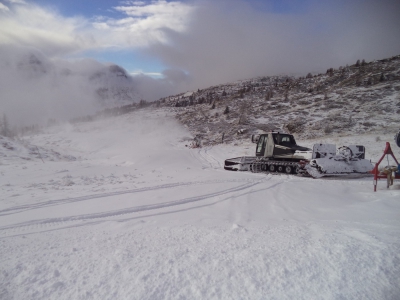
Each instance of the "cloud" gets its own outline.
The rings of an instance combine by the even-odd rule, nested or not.
[[[28,4],[23,0],[5,0],[8,2],[14,4]]]
[[[120,14],[119,18],[109,18],[101,15],[90,19],[79,17],[64,17],[60,13],[32,4],[19,5],[26,2],[19,0],[8,0],[11,6],[0,8],[0,44],[12,44],[35,47],[51,57],[61,57],[66,54],[79,53],[93,49],[139,49],[144,53],[160,60],[170,69],[180,69],[192,77],[191,84],[203,86],[248,77],[281,73],[299,73],[313,71],[319,71],[342,64],[351,63],[358,58],[373,59],[397,54],[400,50],[400,22],[398,16],[400,9],[400,2],[386,0],[377,2],[372,0],[330,1],[302,0],[300,10],[298,2],[289,0],[280,2],[278,10],[275,2],[269,1],[219,0],[221,1],[195,0],[189,2],[160,0],[151,2],[139,1],[123,1],[112,9]]]
[[[163,73],[157,72],[145,72],[142,70],[134,70],[128,74],[132,75],[130,76],[135,76],[140,75],[149,76],[155,78],[159,78],[163,77]]]
[[[95,46],[95,43],[87,30],[88,22],[82,18],[66,18],[54,11],[48,10],[35,5],[16,5],[23,3],[14,1],[9,12],[1,14],[0,23],[0,45],[17,45],[34,47],[49,55],[61,55],[87,48]]]
[[[72,61],[60,59],[51,59],[43,53],[34,48],[15,46],[2,46],[0,50],[0,117],[5,113],[8,117],[12,125],[20,125],[43,124],[50,118],[55,118],[59,120],[68,120],[74,117],[91,114],[110,106],[120,106],[140,100],[139,92],[135,91],[133,79],[129,77],[124,69],[115,65],[103,64],[91,59],[87,59]]]
[[[265,75],[304,73],[312,71],[324,71],[328,68],[353,63],[359,58],[370,60],[400,54],[400,18],[398,18],[400,3],[393,1],[336,1],[332,3],[328,1],[307,1],[308,9],[293,13],[276,13],[270,10],[261,10],[244,1],[223,1],[200,1],[196,3],[196,12],[187,30],[182,33],[166,29],[165,34],[170,42],[151,45],[146,51],[159,59],[169,67],[183,70],[192,76],[190,88],[204,87],[233,80]]]
[[[123,48],[127,49],[145,47],[153,43],[169,43],[165,33],[166,29],[175,32],[183,32],[187,26],[188,21],[193,10],[192,6],[179,2],[155,1],[148,4],[135,1],[125,1],[125,6],[119,6],[112,8],[121,15],[118,19],[108,18],[104,16],[99,16],[91,18],[77,17],[65,17],[57,11],[19,0],[11,0],[10,8],[0,3],[0,44],[27,46],[34,47],[51,56],[60,56],[92,49]]]
[[[114,41],[125,41],[129,47],[145,47],[155,43],[168,43],[168,39],[165,33],[165,30],[182,33],[186,31],[189,21],[194,10],[193,6],[180,2],[169,2],[161,0],[148,3],[135,1],[129,2],[125,2],[126,5],[113,7],[117,11],[123,13],[126,17],[116,19],[100,17],[93,25],[99,29],[107,30],[114,35]]]
[[[1,3],[0,4],[0,13],[1,11],[5,12],[9,11],[9,8],[5,5]]]

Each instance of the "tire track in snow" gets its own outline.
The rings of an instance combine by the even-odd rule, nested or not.
[[[66,222],[90,220],[102,218],[106,218],[147,211],[177,206],[209,199],[210,198],[221,196],[231,193],[241,191],[257,185],[263,181],[255,181],[231,188],[225,190],[197,196],[166,202],[154,204],[144,205],[127,208],[111,211],[73,216],[54,218],[50,218],[19,223],[0,227],[1,231],[6,234],[10,230],[14,232],[19,229],[31,230],[35,228],[47,228],[50,226],[56,226]]]
[[[203,169],[213,168],[212,167],[212,165],[205,159],[204,158],[200,153],[201,152],[201,148],[196,151],[197,152],[191,151],[190,153],[192,157],[198,161],[201,165]]]
[[[221,165],[220,161],[210,154],[209,155],[209,150],[210,150],[214,147],[208,147],[204,149],[204,156],[207,161],[209,161],[210,165],[211,165],[215,168],[222,169],[222,165]],[[214,161],[214,165],[213,163]]]
[[[198,152],[197,150],[196,153],[192,152],[191,153],[194,158],[200,162],[204,169],[210,168],[215,169],[222,169],[222,166],[218,159],[217,159],[210,154],[209,155],[209,150],[213,148],[211,147],[205,147],[203,148],[198,148]]]
[[[178,187],[183,186],[187,186],[199,184],[221,183],[236,182],[243,182],[243,180],[228,180],[222,181],[211,180],[209,181],[204,181],[182,182],[174,183],[155,186],[150,187],[146,187],[128,190],[114,192],[95,194],[85,196],[70,198],[66,198],[55,200],[51,200],[39,203],[22,205],[8,208],[0,211],[0,216],[3,216],[18,213],[22,211],[30,210],[35,209],[39,209],[45,207],[77,202],[82,201],[114,196],[126,194],[130,194],[143,192],[154,191],[162,189],[166,189]]]

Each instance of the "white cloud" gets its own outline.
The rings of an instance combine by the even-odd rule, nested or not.
[[[155,78],[159,78],[163,77],[163,74],[159,72],[145,72],[142,70],[135,70],[129,73],[132,76],[142,75],[149,76]]]
[[[47,54],[52,55],[63,54],[87,48],[93,47],[94,41],[87,29],[88,25],[87,21],[81,18],[66,18],[53,11],[44,9],[38,6],[28,4],[26,5],[15,5],[11,6],[10,12],[0,18],[0,44],[18,45],[35,47]]]
[[[0,12],[3,12],[1,11],[5,12],[9,11],[9,8],[5,5],[1,3],[0,4]]]
[[[96,49],[112,47],[129,48],[145,47],[153,43],[168,43],[167,30],[181,33],[185,31],[194,7],[180,2],[167,2],[162,0],[146,4],[141,1],[126,1],[124,6],[115,7],[114,10],[123,14],[123,18],[113,19],[100,16],[90,19],[86,19],[82,17],[64,17],[58,12],[29,3],[22,5],[25,1],[17,0],[10,0],[10,8],[0,3],[0,13],[8,11],[0,17],[0,44],[12,44],[36,47],[48,55],[55,56],[92,49]]]
[[[14,4],[25,4],[27,3],[23,0],[5,0],[8,2]]]
[[[192,6],[181,2],[168,2],[163,0],[159,0],[149,4],[139,1],[128,2],[127,5],[114,7],[114,9],[128,16],[121,19],[103,19],[93,23],[96,28],[108,29],[114,34],[114,39],[125,40],[130,47],[140,47],[147,46],[153,43],[168,43],[168,37],[165,32],[167,30],[181,33],[186,31],[193,12],[196,9]]]

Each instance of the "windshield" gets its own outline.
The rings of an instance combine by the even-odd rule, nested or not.
[[[281,134],[275,133],[277,134],[273,134],[273,136],[275,144],[281,145],[284,144],[296,145],[296,144],[295,140],[293,136],[288,134]]]

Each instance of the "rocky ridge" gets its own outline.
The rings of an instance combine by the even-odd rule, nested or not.
[[[177,119],[196,137],[205,145],[248,139],[249,135],[274,130],[290,132],[301,138],[315,138],[331,135],[345,135],[378,132],[388,133],[398,131],[400,123],[400,55],[389,58],[368,62],[362,61],[350,66],[328,69],[325,74],[308,74],[304,77],[286,76],[267,76],[218,85],[201,90],[183,93],[161,99],[155,105],[175,114]]]

